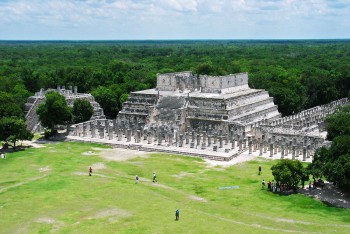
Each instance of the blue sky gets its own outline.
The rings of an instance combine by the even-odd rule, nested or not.
[[[317,39],[350,38],[350,0],[142,0],[0,0],[0,40],[95,40],[154,39]]]

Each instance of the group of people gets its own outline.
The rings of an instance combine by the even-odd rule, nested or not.
[[[178,208],[175,212],[175,220],[177,221],[179,220],[179,216],[180,212]],[[153,172],[152,181],[153,183],[157,182],[157,179],[156,174],[157,173]],[[139,177],[137,174],[135,178],[135,183],[138,184],[139,182]],[[89,168],[89,176],[92,176],[92,170],[93,172],[91,165]]]
[[[156,175],[156,174],[157,173],[153,172],[152,181],[153,183],[158,181],[157,180],[156,177],[157,179]],[[137,174],[135,178],[135,183],[138,184],[139,182],[139,177]]]

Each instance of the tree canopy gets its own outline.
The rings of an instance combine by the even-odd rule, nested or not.
[[[55,88],[59,85],[78,86],[79,92],[100,93],[101,86],[113,92],[113,96],[101,95],[104,102],[103,107],[107,116],[113,118],[121,107],[120,97],[133,91],[152,88],[156,87],[156,74],[165,72],[192,71],[199,74],[222,75],[244,72],[249,72],[249,86],[258,89],[266,89],[272,95],[282,114],[286,115],[329,102],[344,97],[348,96],[350,88],[350,40],[278,40],[244,41],[225,40],[221,41],[147,41],[87,42],[0,42],[0,91],[12,94],[16,101],[22,102],[28,97],[28,92],[32,94],[42,88]]]
[[[299,182],[304,178],[307,173],[302,163],[298,160],[281,159],[277,163],[271,167],[272,173],[276,182],[286,184],[296,189],[298,185]]]
[[[13,143],[13,147],[15,148],[16,146],[16,142],[19,140],[30,140],[33,138],[33,134],[28,131],[27,128],[26,124],[24,120],[20,118],[14,118],[6,117],[0,119],[0,140]]]
[[[350,104],[341,108],[335,113],[326,118],[326,128],[328,133],[327,138],[333,141],[330,148],[326,148],[324,147],[317,150],[315,154],[312,162],[309,166],[309,170],[315,179],[324,177],[328,180],[336,183],[342,188],[350,191],[350,120]]]
[[[45,95],[45,99],[44,103],[40,104],[37,109],[37,113],[41,122],[42,126],[46,127],[52,130],[54,129],[55,125],[61,125],[68,124],[72,119],[72,112],[71,108],[67,105],[65,98],[60,94],[57,92],[51,91],[53,92],[49,92]]]
[[[73,115],[73,122],[76,123],[84,122],[89,120],[93,114],[93,108],[89,101],[85,99],[78,99],[74,101],[72,113]]]
[[[118,101],[117,97],[111,89],[101,86],[100,85],[97,89],[92,92],[92,94],[97,102],[98,102],[103,109],[105,114],[107,118],[116,118],[116,116],[118,112]]]
[[[326,125],[327,133],[327,138],[332,141],[335,137],[339,136],[350,135],[350,105],[348,105],[337,109],[339,110],[332,115],[331,115],[326,118],[326,122],[327,126]]]

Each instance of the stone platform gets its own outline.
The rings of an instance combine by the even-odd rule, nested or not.
[[[229,161],[236,157],[242,153],[248,150],[248,148],[243,148],[240,151],[239,148],[232,149],[227,146],[223,146],[223,148],[219,148],[219,144],[215,145],[214,143],[213,147],[217,146],[217,152],[210,149],[202,149],[200,144],[198,147],[191,148],[191,144],[185,144],[181,147],[166,144],[159,145],[156,141],[149,144],[146,142],[142,142],[136,143],[136,139],[132,138],[130,142],[127,141],[127,139],[120,141],[116,140],[117,138],[109,140],[107,139],[103,139],[86,137],[74,136],[68,135],[65,140],[66,141],[84,142],[91,143],[98,143],[111,146],[113,147],[144,151],[149,152],[161,152],[175,154],[190,156],[201,157],[207,159],[219,161]]]

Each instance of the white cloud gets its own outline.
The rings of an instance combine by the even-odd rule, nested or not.
[[[10,1],[0,1],[0,39],[20,39],[43,38],[52,39],[52,31],[61,31],[63,36],[68,39],[103,39],[184,38],[265,38],[278,37],[282,38],[289,37],[297,38],[310,37],[327,37],[350,37],[349,17],[350,13],[350,0],[312,0],[308,1],[300,0],[75,0],[12,0]],[[32,35],[21,33],[30,28],[34,29]],[[281,30],[289,27],[293,30]],[[324,32],[323,28],[330,31]]]

